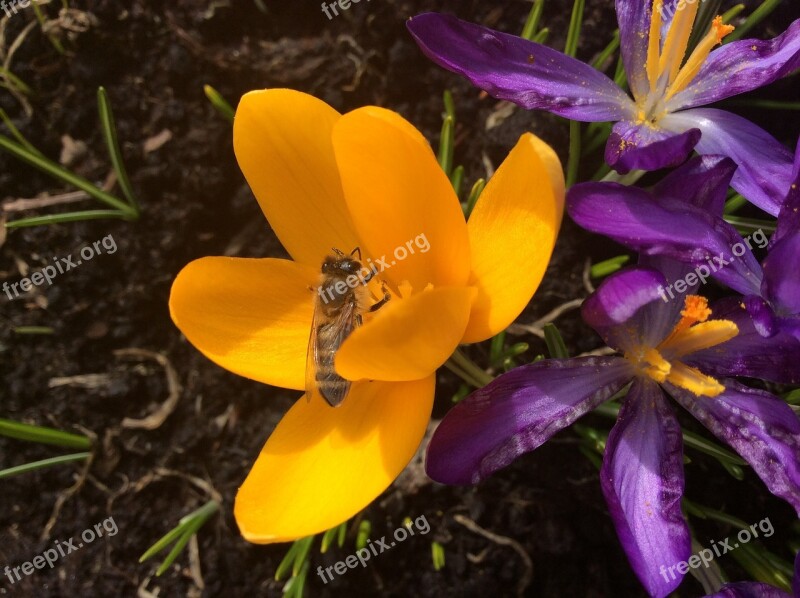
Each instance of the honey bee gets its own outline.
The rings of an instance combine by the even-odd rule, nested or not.
[[[357,247],[348,255],[333,247],[334,255],[326,256],[321,267],[322,281],[317,291],[306,362],[306,394],[309,401],[314,393],[318,393],[333,407],[340,405],[348,394],[351,383],[337,374],[334,367],[335,355],[339,348],[356,327],[361,326],[363,313],[376,311],[389,300],[390,296],[383,284],[383,298],[365,310],[366,285],[376,272],[366,268],[367,274],[362,276],[361,249]],[[358,259],[353,258],[357,253]]]

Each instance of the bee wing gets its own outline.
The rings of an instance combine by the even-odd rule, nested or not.
[[[306,374],[306,390],[308,401],[315,394],[319,395],[332,406],[337,406],[345,399],[351,384],[336,373],[334,366],[335,355],[341,345],[356,326],[357,304],[355,300],[346,303],[334,319],[326,319],[320,303],[317,299],[307,353]]]

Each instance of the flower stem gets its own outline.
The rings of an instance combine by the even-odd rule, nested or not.
[[[457,348],[446,363],[447,367],[466,382],[478,388],[481,388],[491,382],[494,378],[486,372],[465,355]]]
[[[615,171],[611,171],[600,180],[603,182],[616,182],[627,185],[631,185],[637,182],[646,172],[642,170],[633,170],[624,175],[621,175]]]

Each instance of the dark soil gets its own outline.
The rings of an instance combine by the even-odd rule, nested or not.
[[[466,188],[485,173],[481,151],[496,167],[523,130],[534,130],[566,157],[567,125],[555,116],[518,110],[500,126],[487,131],[483,125],[498,103],[425,60],[405,32],[404,20],[422,11],[441,10],[512,33],[522,30],[529,2],[382,0],[359,3],[329,22],[316,2],[264,2],[264,13],[250,0],[147,2],[140,0],[76,0],[71,7],[92,13],[97,24],[66,44],[68,55],[57,54],[38,29],[31,32],[12,63],[12,70],[35,90],[32,118],[26,118],[17,101],[0,89],[0,104],[45,154],[58,157],[63,134],[88,144],[88,154],[72,167],[83,176],[102,182],[110,169],[97,121],[96,90],[101,84],[109,91],[127,167],[144,212],[138,222],[97,221],[13,231],[0,250],[0,281],[14,282],[58,256],[76,254],[81,247],[112,234],[119,251],[96,257],[32,296],[10,302],[2,295],[0,417],[85,432],[96,438],[93,461],[85,477],[81,465],[64,465],[0,481],[0,567],[15,566],[112,516],[119,531],[12,585],[0,574],[2,596],[151,596],[221,596],[280,595],[283,583],[272,578],[289,545],[254,546],[241,539],[231,512],[235,492],[273,427],[299,394],[246,381],[214,365],[188,344],[169,319],[167,300],[172,279],[187,262],[206,255],[272,256],[284,254],[235,164],[229,123],[217,114],[203,95],[203,84],[211,84],[232,101],[253,88],[291,87],[315,94],[343,112],[370,103],[398,110],[436,143],[441,120],[443,89],[453,89],[458,116],[456,161],[466,166]],[[594,466],[577,449],[576,433],[567,431],[477,488],[448,488],[407,474],[364,512],[376,537],[391,534],[404,518],[425,515],[432,528],[429,535],[412,537],[392,551],[324,586],[313,572],[353,553],[354,538],[325,555],[313,554],[306,596],[513,596],[526,568],[517,553],[463,528],[452,516],[462,513],[487,530],[519,541],[534,565],[528,596],[645,596],[621,550],[603,500]],[[712,460],[692,452],[686,494],[693,500],[754,523],[769,515],[777,533],[764,545],[780,553],[794,517],[789,507],[771,496],[752,474],[737,483]],[[586,257],[598,261],[623,252],[566,221],[543,287],[519,321],[531,323],[558,305],[586,294],[582,278]],[[209,488],[223,496],[223,507],[198,534],[202,590],[190,574],[188,550],[162,578],[152,578],[156,563],[137,564],[139,555],[183,516],[209,499]],[[114,351],[134,348],[165,354],[183,386],[177,408],[157,430],[123,429],[122,419],[145,417],[168,397],[166,375],[155,361],[121,359]],[[66,191],[37,171],[0,152],[0,200]],[[616,24],[610,1],[588,1],[579,58],[589,59],[605,46]],[[798,132],[796,113],[736,108],[793,148]],[[0,438],[0,468],[60,454],[59,449]],[[572,310],[557,321],[572,355],[595,349],[601,343]],[[553,47],[562,48],[572,2],[549,1],[544,14]],[[789,0],[753,33],[761,38],[776,35],[798,14]],[[445,414],[459,383],[442,369],[434,416]],[[755,98],[798,99],[796,77],[750,95]],[[6,38],[11,41],[34,17],[29,7],[10,19]],[[695,530],[702,540],[725,538],[730,529],[706,522]],[[54,385],[52,379],[102,373],[95,385]],[[447,567],[436,573],[431,563],[431,540],[444,544]],[[143,143],[166,129],[173,138],[158,149],[145,154]],[[16,326],[51,326],[53,335],[15,335]],[[528,360],[547,351],[542,340],[528,335]],[[57,503],[76,481],[80,482],[42,538]],[[679,595],[700,596],[700,584],[688,578]],[[730,557],[720,563],[731,576],[743,575]],[[469,350],[478,363],[485,363],[486,347]],[[599,159],[582,166],[586,177],[599,166]],[[589,418],[587,422],[607,431],[609,421]]]

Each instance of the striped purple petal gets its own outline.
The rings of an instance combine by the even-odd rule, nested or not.
[[[681,583],[683,575],[664,575],[670,567],[688,559],[691,552],[691,542],[688,526],[681,512],[681,500],[684,489],[682,438],[680,426],[658,385],[650,380],[636,379],[624,401],[616,423],[608,437],[600,477],[602,487],[617,533],[634,571],[651,596],[659,598],[667,596]]]
[[[774,245],[763,262],[764,278],[762,293],[765,299],[769,301],[778,316],[792,316],[800,313],[800,258],[800,230],[787,235]]]
[[[785,76],[800,67],[800,18],[792,23],[784,33],[771,40],[745,39],[722,45],[711,53],[692,82],[683,90],[674,95],[666,104],[667,110],[671,112],[709,104],[765,86]]]
[[[500,376],[486,386],[474,392],[449,411],[437,428],[427,448],[426,472],[435,481],[455,485],[475,484],[509,464],[519,456],[535,449],[556,433],[611,397],[631,380],[633,372],[629,361],[616,357],[589,357],[564,360],[546,360],[516,368]]]
[[[697,396],[690,392],[668,384],[664,385],[667,392],[717,437],[731,446],[753,469],[773,494],[788,501],[800,515],[800,420],[786,402],[762,390],[751,389],[729,379],[724,381],[725,391],[712,399]]]
[[[582,306],[582,317],[605,341],[608,346],[623,352],[635,350],[641,345],[656,346],[670,331],[677,321],[669,323],[658,317],[658,312],[664,309],[664,302],[661,294],[667,283],[663,274],[651,268],[636,266],[621,270],[604,280],[594,293],[585,300]],[[652,325],[658,320],[659,326]]]
[[[578,121],[614,121],[633,117],[635,107],[630,97],[607,76],[584,63],[543,45],[461,20],[451,15],[432,13],[424,13],[407,20],[407,27],[423,52],[435,63],[470,80],[474,85],[495,97],[513,102],[527,109],[542,109]]]
[[[620,34],[620,49],[629,87],[637,100],[645,99],[649,92],[649,83],[645,69],[646,64],[649,33],[649,27],[652,11],[652,2],[637,0],[616,0],[615,5]]]
[[[661,121],[661,126],[677,133],[698,129],[703,133],[695,148],[699,154],[715,154],[730,157],[739,166],[730,184],[748,200],[773,216],[777,216],[790,187],[792,172],[792,153],[765,131],[744,118],[722,110],[707,108],[696,108],[666,115]]]
[[[645,124],[638,124],[629,120],[622,120],[614,125],[605,147],[605,162],[619,173],[624,174],[636,169],[649,171],[676,166],[684,162],[689,154],[699,141],[701,134],[697,129],[687,129],[677,133]]]
[[[659,255],[678,260],[693,266],[697,272],[690,275],[695,281],[701,276],[704,283],[712,276],[742,294],[759,294],[762,280],[761,266],[736,229],[721,218],[691,204],[665,196],[652,196],[642,189],[611,183],[582,183],[571,188],[567,197],[567,208],[572,218],[582,227],[609,237],[629,248],[647,255]],[[687,177],[687,184],[695,182],[692,177]],[[708,191],[701,186],[695,189],[700,192]],[[683,187],[680,192],[685,195],[688,189]],[[682,295],[687,290],[683,288],[677,291]]]
[[[711,305],[712,319],[722,319],[734,322],[739,330],[737,336],[719,345],[693,353],[685,358],[685,362],[712,376],[742,376],[756,378],[784,384],[800,384],[800,340],[785,331],[779,330],[769,338],[765,338],[755,326],[746,305],[738,298],[726,298]]]
[[[790,189],[784,201],[781,211],[779,215],[777,228],[770,241],[770,247],[779,241],[788,234],[800,231],[800,139],[798,139],[792,172]]]

